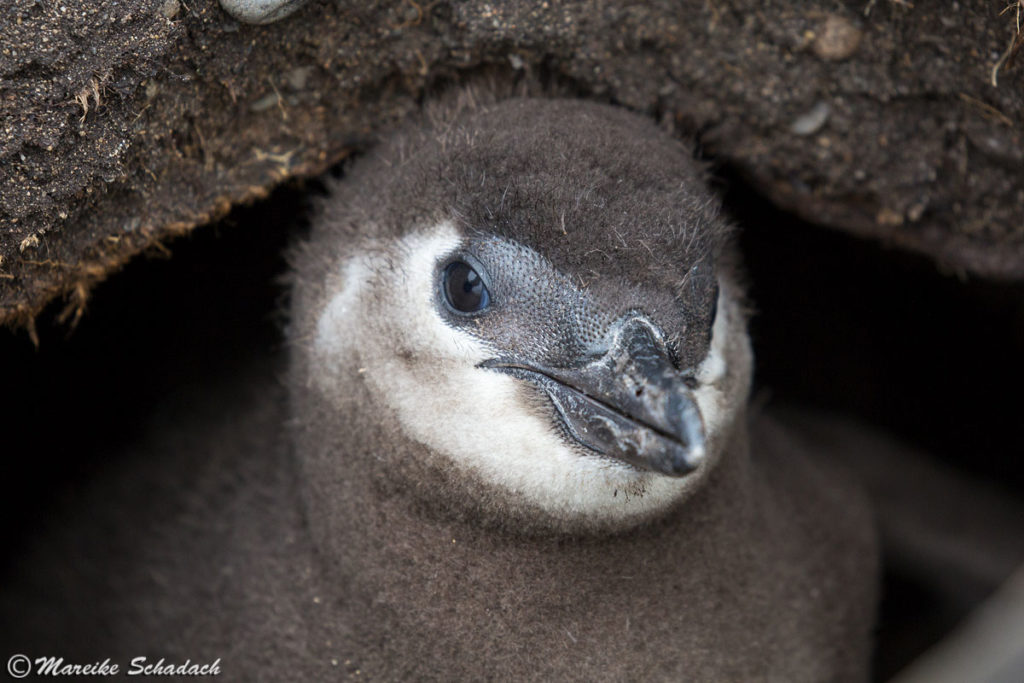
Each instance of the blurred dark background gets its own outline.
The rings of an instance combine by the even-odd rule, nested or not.
[[[962,279],[939,272],[930,261],[800,222],[772,208],[724,171],[719,181],[726,189],[726,208],[743,228],[741,240],[757,309],[751,325],[757,359],[757,390],[776,400],[794,401],[855,415],[919,447],[968,476],[989,480],[1018,498],[1024,490],[1024,436],[1020,394],[1024,385],[1024,287]],[[305,229],[308,193],[323,191],[317,183],[287,185],[256,206],[238,208],[226,219],[167,245],[174,258],[159,250],[137,260],[94,290],[84,317],[73,330],[56,320],[62,306],[58,301],[38,321],[40,347],[35,349],[24,332],[0,331],[0,427],[5,445],[0,485],[5,555],[0,573],[14,563],[64,492],[79,486],[98,470],[115,465],[122,444],[130,443],[168,394],[242,372],[247,365],[283,352],[280,331],[284,289],[276,280],[285,268],[281,250]],[[879,635],[878,678],[884,679],[964,616],[932,610],[928,590],[888,567]],[[889,637],[915,623],[919,624],[917,639]]]

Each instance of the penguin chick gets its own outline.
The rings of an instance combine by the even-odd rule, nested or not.
[[[577,101],[520,99],[481,105],[469,94],[419,127],[406,129],[355,166],[327,201],[308,241],[294,252],[291,391],[293,437],[313,544],[329,559],[324,580],[346,588],[338,618],[358,626],[344,656],[380,677],[733,680],[858,680],[866,677],[877,565],[870,521],[857,491],[801,454],[771,425],[749,428],[747,402],[753,364],[729,230],[689,153],[648,121],[619,109]]]
[[[689,153],[645,119],[612,107],[575,101],[528,99],[482,102],[469,90],[383,142],[352,168],[325,202],[308,240],[295,249],[287,386],[245,372],[199,401],[189,397],[109,480],[98,481],[84,504],[16,564],[25,569],[0,592],[0,636],[10,653],[61,656],[71,663],[111,660],[127,671],[132,660],[217,663],[224,680],[279,680],[853,681],[867,678],[877,567],[872,524],[858,490],[818,462],[806,444],[746,408],[751,369],[742,293],[726,226]]]

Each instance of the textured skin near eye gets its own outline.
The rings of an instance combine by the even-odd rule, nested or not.
[[[499,350],[559,367],[566,367],[606,350],[613,321],[638,313],[648,316],[661,328],[669,341],[687,334],[691,343],[683,355],[691,363],[706,356],[710,340],[710,329],[696,329],[707,317],[693,318],[672,291],[659,290],[617,278],[605,283],[570,277],[534,250],[512,240],[488,236],[482,239],[470,238],[463,248],[487,271],[491,307],[487,310],[488,324],[482,327],[464,318],[448,316],[447,323],[462,329]],[[449,302],[455,310],[465,311],[454,298]],[[678,348],[673,348],[673,362],[678,360]],[[614,297],[605,296],[607,288],[614,290]]]

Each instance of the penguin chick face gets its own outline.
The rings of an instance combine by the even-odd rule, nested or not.
[[[495,168],[492,182],[521,182],[509,204],[510,214],[480,212],[466,191],[439,203],[431,217],[403,216],[399,222],[363,224],[335,253],[314,296],[305,384],[312,384],[325,405],[351,411],[352,382],[362,383],[369,401],[355,410],[376,412],[399,432],[394,439],[417,445],[414,457],[442,472],[462,503],[521,516],[537,512],[558,529],[623,527],[659,515],[697,489],[715,463],[746,402],[751,361],[737,289],[727,273],[716,273],[714,237],[725,229],[681,215],[672,231],[649,229],[659,240],[676,239],[687,246],[674,251],[680,262],[659,260],[653,250],[619,249],[618,241],[645,240],[618,223],[574,242],[562,217],[552,222],[552,196],[530,198],[525,168],[507,177],[507,169]],[[466,167],[429,166],[447,192],[466,177]],[[589,200],[610,209],[601,189],[591,183]],[[663,221],[669,195],[651,209],[652,221]],[[478,138],[467,145],[485,159],[493,152]],[[367,457],[387,460],[388,453],[338,453],[338,458]],[[593,258],[565,257],[587,251]],[[480,201],[491,199],[483,186]],[[415,174],[404,182],[417,186]]]

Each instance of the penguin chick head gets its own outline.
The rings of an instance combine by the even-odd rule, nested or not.
[[[469,107],[453,106],[424,125],[396,135],[355,167],[327,202],[310,240],[295,252],[294,335],[297,341],[294,386],[302,389],[294,417],[306,435],[300,450],[317,479],[356,477],[368,461],[376,487],[389,478],[405,478],[406,489],[458,509],[559,530],[625,528],[664,513],[702,486],[740,422],[749,387],[751,362],[740,295],[729,266],[728,231],[696,165],[684,147],[638,116],[610,107],[577,101],[522,99]]]

